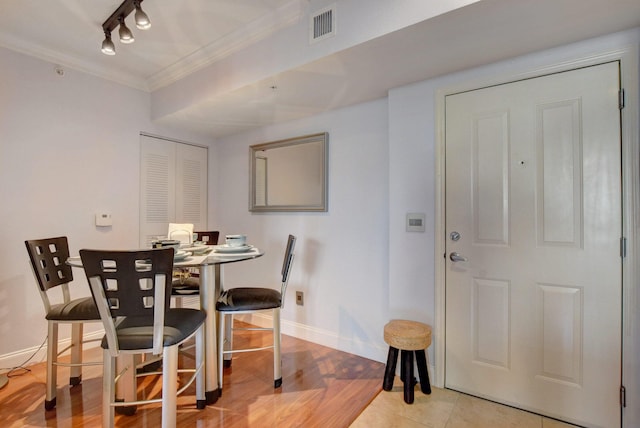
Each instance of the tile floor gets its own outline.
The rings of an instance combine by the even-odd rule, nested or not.
[[[515,428],[575,428],[575,426],[550,419],[541,416],[446,389],[432,388],[432,395],[424,395],[416,388],[414,404],[410,405],[404,403],[403,396],[402,383],[397,379],[391,392],[381,391],[371,403],[352,424],[350,428],[371,428],[380,427],[391,428],[395,427],[402,428]]]

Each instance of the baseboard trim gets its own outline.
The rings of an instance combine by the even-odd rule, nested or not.
[[[18,367],[23,364],[26,366],[46,361],[47,347],[46,343],[40,347],[40,345],[13,352],[8,354],[0,355],[0,370],[5,371],[14,367]],[[84,334],[85,343],[82,348],[86,349],[93,348],[99,346],[100,341],[104,335],[104,330],[98,330],[90,333]],[[71,338],[59,340],[57,349],[61,350],[70,347],[71,343]]]
[[[342,337],[330,331],[286,320],[281,320],[281,329],[282,333],[293,337],[353,354],[376,361],[386,363],[387,348],[375,343],[349,338]],[[263,313],[237,315],[236,317],[240,320],[262,327],[267,327],[271,325],[271,316]]]
[[[281,330],[283,334],[342,351],[383,363],[386,363],[388,348],[375,343],[342,337],[330,331],[286,320],[282,320]],[[46,343],[40,348],[36,346],[0,356],[0,371],[19,366],[29,359],[26,364],[30,365],[46,361],[46,354],[47,348]],[[258,313],[240,315],[236,316],[239,320],[262,327],[269,327],[272,322],[271,315]],[[104,330],[98,330],[84,335],[84,339],[89,342],[84,344],[85,349],[97,347],[104,334]],[[70,346],[71,342],[70,338],[59,340],[59,349],[64,349]],[[433,364],[428,364],[430,375],[436,372]],[[190,302],[186,302],[185,307],[191,307]]]
[[[304,340],[356,355],[386,364],[388,349],[386,344],[382,347],[372,343],[342,338],[335,334],[335,333],[286,320],[282,320],[281,330],[283,334],[289,335]],[[237,315],[237,319],[261,327],[269,327],[271,324],[271,316],[264,313]],[[430,361],[427,362],[431,385],[436,387],[441,386],[434,383],[435,365]],[[396,368],[396,374],[400,376],[400,365],[398,361]],[[417,377],[417,369],[414,371]]]

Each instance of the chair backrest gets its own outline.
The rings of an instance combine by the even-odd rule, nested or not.
[[[294,257],[294,251],[296,239],[295,235],[288,235],[287,245],[285,251],[283,263],[281,272],[282,276],[281,295],[281,306],[284,307],[286,289],[288,284],[289,276],[291,270]]]
[[[294,250],[296,239],[295,235],[289,235],[288,238],[281,272],[282,276],[282,282],[284,283],[288,282],[289,275],[294,255]]]
[[[95,301],[105,328],[105,332],[110,352],[115,356],[118,354],[118,345],[115,330],[115,319],[119,317],[147,317],[153,319],[154,331],[154,354],[162,353],[164,314],[169,310],[170,304],[174,252],[174,248],[161,248],[152,250],[124,251],[80,250],[81,260]]]
[[[197,240],[202,242],[207,245],[218,245],[219,235],[220,235],[219,231],[194,231],[193,233],[197,236]]]
[[[170,240],[177,240],[184,244],[191,244],[193,240],[193,233],[194,225],[190,223],[169,223],[168,227],[167,238]]]
[[[72,268],[65,263],[69,256],[68,242],[67,237],[56,237],[34,240],[28,240],[24,242],[26,246],[34,273],[41,291],[46,291],[51,288],[71,282],[73,279]]]

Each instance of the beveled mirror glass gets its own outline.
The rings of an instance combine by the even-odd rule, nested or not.
[[[253,212],[286,211],[327,211],[327,162],[328,132],[299,137],[250,146],[250,193],[249,210]]]

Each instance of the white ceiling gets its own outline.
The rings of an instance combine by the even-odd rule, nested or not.
[[[152,24],[148,31],[138,30],[135,26],[133,13],[125,20],[135,37],[135,42],[129,46],[119,43],[117,34],[112,34],[117,53],[114,57],[101,54],[100,48],[103,40],[102,24],[117,8],[123,0],[0,0],[0,45],[97,75],[145,90],[154,89],[151,83],[181,62],[205,60],[204,55],[214,55],[218,42],[241,36],[245,28],[268,19],[290,4],[292,0],[145,0],[140,4],[149,17]]]
[[[335,108],[383,97],[391,88],[464,69],[604,34],[640,26],[640,0],[483,0],[478,2],[335,53],[297,68],[276,74],[226,93],[218,94],[159,119],[160,123],[216,137],[270,124],[302,117]],[[214,61],[223,55],[230,55],[229,46],[239,49],[251,40],[268,35],[300,19],[300,0],[146,0],[141,5],[152,21],[152,28],[146,32],[135,29],[132,14],[126,22],[136,36],[135,44],[127,46],[114,41],[118,53],[110,58],[99,51],[102,40],[101,24],[121,2],[117,0],[1,0],[0,5],[0,45],[142,89],[151,91]],[[277,89],[269,89],[276,81]]]

